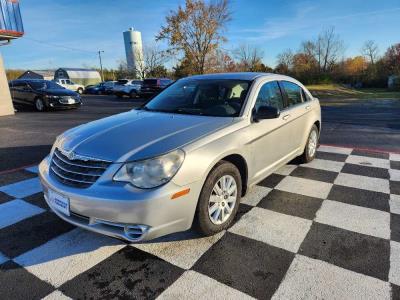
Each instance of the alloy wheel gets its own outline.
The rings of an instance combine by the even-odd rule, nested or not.
[[[312,130],[309,137],[308,144],[308,153],[309,157],[313,157],[315,155],[317,147],[318,139],[317,132],[314,130]]]
[[[208,211],[209,217],[212,223],[218,225],[222,224],[228,220],[232,213],[236,203],[237,199],[237,185],[236,181],[234,177],[230,175],[224,175],[216,182],[212,190],[209,200]]]

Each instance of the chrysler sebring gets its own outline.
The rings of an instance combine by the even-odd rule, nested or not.
[[[52,210],[61,218],[73,224],[96,232],[131,241],[149,240],[164,235],[193,228],[205,235],[211,235],[229,227],[237,212],[241,198],[251,186],[255,185],[280,167],[297,157],[305,164],[315,158],[321,127],[321,115],[319,101],[297,80],[283,75],[260,73],[229,73],[193,76],[176,81],[141,108],[88,123],[66,131],[57,138],[50,153],[40,164],[39,171],[46,201]]]

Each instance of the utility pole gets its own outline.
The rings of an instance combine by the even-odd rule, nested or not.
[[[104,80],[103,69],[102,62],[101,53],[105,53],[104,52],[103,50],[99,50],[98,53],[100,63],[101,73],[101,79],[103,83]]]

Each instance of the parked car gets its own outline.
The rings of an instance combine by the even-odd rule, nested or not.
[[[144,79],[142,87],[139,94],[140,97],[147,98],[151,97],[155,95],[164,89],[173,82],[173,80],[166,78],[153,78],[149,79]]]
[[[23,105],[31,105],[38,111],[43,111],[49,109],[58,109],[77,108],[82,104],[80,96],[78,93],[68,90],[51,81],[35,79],[20,79],[9,82],[9,84],[13,103]]]
[[[85,88],[83,85],[77,84],[73,82],[69,79],[57,79],[53,81],[63,87],[72,91],[74,91],[82,95],[85,89]]]
[[[290,77],[275,74],[257,73],[230,73],[194,76],[178,80],[141,108],[73,128],[58,137],[50,153],[40,164],[39,173],[47,203],[58,216],[75,225],[100,233],[132,241],[146,240],[193,227],[205,235],[211,235],[228,228],[236,215],[241,198],[248,189],[296,157],[303,163],[311,162],[316,154],[321,126],[321,113],[319,101],[298,81]]]
[[[135,98],[138,96],[142,86],[142,81],[138,80],[134,80],[122,79],[117,81],[113,89],[113,93],[119,98],[121,98],[125,96],[129,96],[131,98]]]
[[[85,93],[88,94],[93,94],[97,95],[108,94],[112,93],[112,90],[114,86],[114,81],[105,81],[107,82],[102,82],[96,85],[90,85],[85,88]]]

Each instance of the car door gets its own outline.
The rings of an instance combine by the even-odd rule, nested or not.
[[[30,88],[25,82],[21,81],[22,82],[17,82],[13,83],[13,85],[11,91],[13,101],[18,104],[26,104],[28,103],[27,99],[27,95],[28,91]]]
[[[305,93],[301,87],[297,84],[293,82],[289,81],[280,81],[279,83],[288,106],[285,112],[287,118],[291,125],[290,126],[294,133],[293,138],[293,147],[299,150],[302,145],[304,135],[308,134],[309,128],[306,128],[308,123],[307,118],[308,113],[311,111],[311,105],[307,101],[305,97]]]
[[[262,105],[272,106],[277,108],[282,112],[278,118],[261,120],[254,122],[250,125],[250,133],[252,137],[252,144],[254,180],[260,179],[271,173],[275,168],[288,160],[293,153],[293,145],[292,141],[293,137],[292,129],[288,123],[285,111],[286,105],[279,85],[277,81],[265,82],[260,88],[252,111],[256,111]]]

